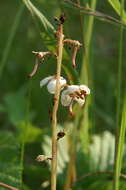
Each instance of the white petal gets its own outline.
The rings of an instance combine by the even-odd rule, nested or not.
[[[86,93],[86,95],[89,95],[90,93],[90,89],[85,85],[80,85],[80,90],[84,90]]]
[[[79,90],[79,86],[77,85],[72,85],[68,86],[68,89],[70,92],[71,93]]]
[[[56,79],[51,79],[53,80],[50,80],[47,86],[48,91],[52,94],[54,94],[56,89]],[[60,81],[59,81],[61,86],[65,84],[66,84],[66,80],[62,77],[60,77]]]
[[[42,87],[46,84],[51,80],[55,77],[54,76],[51,76],[47,77],[41,80],[40,83],[40,87]]]
[[[64,106],[69,106],[71,104],[72,98],[67,94],[67,90],[64,90],[61,95],[61,104]]]
[[[63,92],[66,94],[70,94],[76,92],[74,91],[79,91],[79,86],[77,85],[71,85],[69,86],[68,86],[66,90]]]
[[[60,77],[60,85],[62,86],[66,84],[67,83],[66,79],[65,79],[62,77]]]
[[[47,88],[49,92],[49,93],[54,94],[55,93],[56,85],[56,79],[53,79],[48,83]]]
[[[61,104],[64,106],[69,106],[71,103],[72,99],[73,98],[69,96],[69,94],[74,93],[74,92],[79,90],[79,86],[77,85],[71,85],[67,87],[67,89],[62,92],[61,97]]]
[[[84,99],[78,98],[74,98],[75,101],[82,107],[83,106],[85,102],[85,97]]]

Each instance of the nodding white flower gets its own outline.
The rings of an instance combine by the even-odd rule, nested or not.
[[[85,97],[90,94],[90,89],[85,85],[71,85],[66,87],[68,88],[62,92],[61,97],[61,104],[64,106],[68,106],[69,108],[70,113],[72,114],[72,106],[74,101],[78,103],[81,107],[84,105],[85,101]]]
[[[40,83],[40,87],[42,87],[47,84],[47,88],[49,92],[49,93],[54,94],[56,89],[56,80],[55,76],[51,76],[47,77],[41,80]],[[61,76],[59,81],[60,83],[61,89],[63,89],[63,86],[66,85],[67,82],[65,81],[67,80],[62,77]]]

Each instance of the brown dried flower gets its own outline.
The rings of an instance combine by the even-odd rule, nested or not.
[[[73,51],[72,56],[72,65],[75,69],[76,65],[76,60],[75,62],[76,58],[77,52],[82,45],[79,41],[68,39],[66,39],[65,38],[64,43],[70,44],[68,45],[72,46]]]

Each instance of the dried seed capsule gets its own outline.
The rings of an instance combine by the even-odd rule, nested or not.
[[[38,60],[36,58],[36,61],[34,65],[33,70],[33,71],[27,76],[31,78],[32,77],[36,74],[37,71],[39,66]]]
[[[47,55],[51,55],[53,53],[49,51],[45,52],[38,52],[32,51],[32,53],[36,55],[39,61],[44,60],[44,57]]]
[[[57,133],[57,141],[61,138],[62,138],[66,135],[64,131],[61,131]]]
[[[73,51],[72,54],[72,65],[75,69],[76,65],[76,60],[75,62],[76,58],[77,52],[82,45],[79,41],[68,39],[66,39],[62,42],[69,44],[71,46],[72,46]]]
[[[51,160],[53,159],[44,155],[38,155],[36,159],[36,161],[41,162],[49,160]]]

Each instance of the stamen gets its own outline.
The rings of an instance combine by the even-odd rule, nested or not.
[[[81,95],[86,95],[86,91],[85,90],[81,90]]]
[[[84,99],[83,94],[80,93],[76,91],[75,93],[77,98],[79,97],[80,98],[83,100]]]

